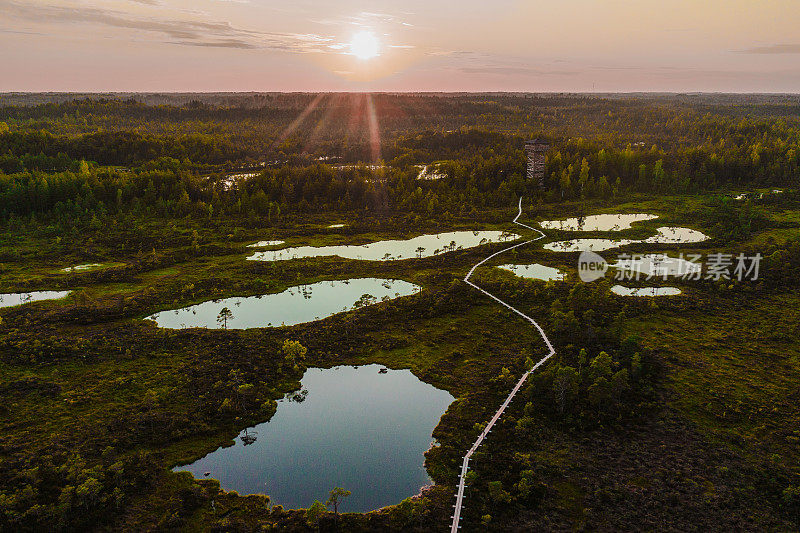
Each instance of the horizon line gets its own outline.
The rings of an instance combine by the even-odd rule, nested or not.
[[[127,91],[105,90],[12,90],[10,91],[0,91],[0,95],[40,94],[115,95],[155,95],[218,94],[373,94],[422,94],[453,95],[496,94],[519,95],[674,95],[763,95],[786,96],[800,96],[800,91],[792,92],[746,91],[742,92],[730,91],[705,91],[701,90],[683,91],[548,91],[518,91],[496,90],[465,91],[397,90],[364,91],[342,90],[295,90],[287,91],[273,90],[201,91],[151,90],[135,90]]]

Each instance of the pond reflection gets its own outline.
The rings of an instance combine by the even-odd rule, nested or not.
[[[198,478],[209,477],[219,480],[223,489],[237,491],[241,494],[270,494],[273,503],[289,508],[306,508],[316,499],[324,502],[330,489],[341,486],[353,492],[339,508],[344,511],[363,512],[394,504],[419,492],[420,488],[431,483],[424,466],[424,453],[431,445],[431,433],[454,398],[449,393],[422,382],[408,370],[386,370],[377,364],[356,367],[344,366],[327,369],[309,368],[302,379],[302,400],[286,399],[278,402],[278,409],[269,421],[243,431],[233,446],[220,448],[191,464],[175,468],[176,471],[188,471]]]
[[[420,287],[406,281],[370,278],[360,278],[340,281],[324,281],[308,285],[292,287],[280,293],[245,297],[234,297],[209,301],[180,309],[165,311],[151,315],[147,319],[156,321],[160,327],[173,329],[190,328],[213,328],[238,329],[289,326],[322,319],[336,314],[419,292]]]
[[[265,241],[260,241],[246,246],[249,248],[260,248],[273,246],[277,246],[281,245],[286,242],[282,240],[263,240]]]
[[[5,307],[10,307],[29,303],[37,301],[61,299],[69,295],[71,291],[34,291],[36,292],[18,293],[12,293],[0,294],[0,308]]]
[[[619,231],[630,229],[632,223],[650,220],[658,218],[658,215],[644,214],[602,214],[559,220],[549,220],[541,222],[540,225],[543,229],[553,229],[567,231]]]
[[[493,242],[503,242],[519,239],[518,235],[503,231],[461,231],[422,235],[408,240],[384,240],[362,245],[325,246],[321,247],[305,246],[259,252],[247,258],[248,260],[267,261],[277,261],[311,257],[336,256],[348,259],[379,261],[385,261],[427,257],[466,248],[470,248]]]
[[[537,279],[547,281],[561,281],[565,279],[566,274],[555,268],[539,264],[504,264],[497,267],[511,272],[520,277],[532,279]]]
[[[674,296],[679,295],[683,292],[675,287],[645,287],[637,288],[625,287],[620,285],[616,285],[611,288],[611,292],[620,296],[646,297],[667,296]]]
[[[103,264],[97,263],[90,263],[88,264],[82,264],[63,268],[59,271],[64,272],[77,272],[91,270],[99,268],[103,266]]]
[[[681,257],[671,257],[664,254],[644,254],[620,258],[615,264],[609,266],[618,270],[618,275],[627,279],[643,277],[649,278],[656,277],[665,278],[679,276],[688,276],[701,274],[702,264],[685,260]]]
[[[659,227],[657,231],[657,235],[641,240],[623,239],[617,240],[597,238],[575,239],[564,241],[558,241],[545,244],[543,248],[547,250],[561,252],[591,251],[598,252],[640,243],[653,244],[689,244],[701,242],[708,240],[708,236],[696,230],[678,227]]]

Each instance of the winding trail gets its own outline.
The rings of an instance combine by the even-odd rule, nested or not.
[[[489,421],[479,437],[465,455],[463,459],[456,496],[456,501],[450,533],[456,533],[460,527],[461,512],[463,503],[465,486],[465,476],[469,469],[469,462],[472,456],[482,443],[527,379],[529,375],[550,359],[555,353],[553,346],[540,325],[533,319],[514,307],[470,281],[471,277],[477,268],[498,255],[539,240],[545,237],[544,233],[539,230],[526,225],[518,221],[522,213],[522,197],[519,201],[519,211],[513,222],[518,225],[538,233],[539,237],[506,248],[487,257],[472,267],[464,279],[466,283],[518,315],[534,326],[540,334],[549,351],[546,355],[531,368],[523,374],[500,407]]]

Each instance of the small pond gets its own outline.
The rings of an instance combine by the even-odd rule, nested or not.
[[[339,281],[324,281],[308,285],[292,287],[280,293],[245,297],[234,297],[209,301],[180,309],[165,311],[151,315],[147,319],[156,321],[160,327],[173,329],[190,328],[222,328],[219,317],[223,308],[228,308],[232,315],[227,318],[225,325],[228,329],[241,329],[271,327],[284,325],[289,326],[321,319],[346,311],[419,292],[420,287],[406,281],[370,278],[361,278]]]
[[[509,271],[520,277],[532,279],[537,279],[547,281],[561,281],[565,279],[566,274],[555,268],[539,264],[504,264],[497,267]]]
[[[64,268],[59,271],[64,272],[78,272],[91,270],[99,268],[103,266],[103,264],[97,263],[90,263],[88,264],[82,264]]]
[[[589,251],[597,252],[626,246],[632,244],[644,243],[649,244],[689,244],[701,242],[708,240],[708,236],[696,230],[678,227],[659,227],[656,235],[642,240],[635,240],[627,239],[617,240],[597,238],[576,239],[548,243],[543,246],[544,249],[553,251],[564,252]]]
[[[622,296],[647,297],[664,296],[673,296],[680,295],[682,291],[675,287],[645,287],[637,288],[625,287],[620,285],[616,285],[611,288],[611,292],[617,295]]]
[[[558,241],[545,244],[542,249],[553,251],[560,252],[592,251],[598,252],[610,249],[622,247],[640,241],[626,240],[617,240],[594,238],[588,238],[584,239],[576,239],[565,241]]]
[[[657,230],[658,234],[640,242],[659,244],[687,244],[703,242],[710,238],[708,236],[699,231],[687,228],[679,227],[659,227]]]
[[[518,235],[502,231],[461,231],[424,235],[406,240],[385,240],[362,245],[350,245],[315,247],[305,246],[259,252],[247,258],[248,260],[267,261],[277,261],[312,257],[335,256],[348,259],[380,261],[397,260],[427,257],[464,248],[470,248],[493,242],[501,242],[519,239]]]
[[[643,255],[638,255],[628,259],[621,259],[609,266],[617,269],[620,274],[630,278],[638,276],[651,277],[661,277],[663,278],[675,276],[694,275],[700,273],[702,266],[700,263],[691,262],[681,258],[670,257],[664,254],[645,254]]]
[[[230,190],[236,187],[239,182],[259,175],[259,172],[248,172],[246,173],[240,173],[230,174],[223,177],[220,181],[224,190]]]
[[[324,503],[331,488],[342,487],[353,492],[339,508],[346,512],[364,512],[394,504],[419,492],[420,488],[431,483],[424,466],[424,452],[431,446],[433,430],[454,398],[449,393],[422,382],[408,370],[392,370],[382,373],[379,364],[355,367],[343,366],[329,369],[309,368],[301,380],[303,391],[279,402],[277,411],[269,421],[243,431],[232,446],[220,448],[191,464],[174,470],[191,472],[196,478],[210,477],[219,480],[223,489],[237,491],[241,494],[268,494],[273,503],[289,508],[308,508],[316,498]]]
[[[0,294],[0,308],[5,307],[10,307],[37,301],[61,299],[67,296],[72,291],[35,291],[37,292],[19,293],[12,293]]]
[[[249,248],[261,248],[273,246],[277,246],[281,245],[286,242],[282,240],[263,240],[265,241],[260,241],[253,244],[246,246]]]
[[[417,177],[418,180],[424,180],[433,181],[442,179],[447,177],[446,174],[439,172],[439,165],[435,164],[430,166],[434,167],[432,169],[427,165],[416,165],[420,170]]]
[[[603,214],[559,220],[549,220],[541,222],[540,225],[543,229],[553,229],[567,231],[619,231],[630,229],[632,223],[650,220],[658,218],[658,215],[644,214]]]

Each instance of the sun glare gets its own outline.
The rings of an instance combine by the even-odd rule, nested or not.
[[[365,30],[354,35],[350,44],[350,53],[360,59],[365,60],[379,56],[379,43],[377,37],[371,32]]]

